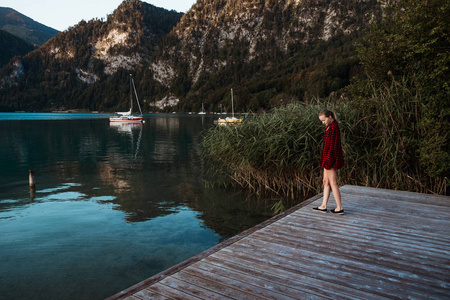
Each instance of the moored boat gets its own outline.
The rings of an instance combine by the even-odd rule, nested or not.
[[[143,116],[141,115],[133,115],[131,109],[129,110],[131,111],[122,113],[123,112],[117,112],[118,116],[111,117],[109,118],[110,122],[114,122],[131,123],[142,122],[143,118]]]
[[[224,119],[221,119],[221,118],[217,120],[217,123],[220,124],[238,124],[242,122],[242,119],[237,118],[233,117],[228,117]]]
[[[135,86],[134,81],[131,74],[130,75],[130,110],[126,112],[116,112],[117,115],[109,118],[110,122],[135,123],[144,121],[143,120],[143,116],[138,97]],[[139,108],[140,114],[141,115],[137,115],[133,114],[133,90],[134,92],[136,97],[136,101]]]
[[[234,117],[234,104],[233,93],[233,89],[231,89],[231,93],[232,111],[232,117],[228,117],[224,118],[225,119],[220,118],[217,120],[217,124],[223,125],[232,124],[240,124],[242,121],[242,119]]]
[[[203,103],[202,104],[202,110],[197,114],[206,114]]]

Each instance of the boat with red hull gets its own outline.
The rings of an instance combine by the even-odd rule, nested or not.
[[[109,118],[110,122],[132,123],[136,123],[143,122],[143,116],[139,101],[134,82],[132,75],[130,73],[130,110],[126,112],[116,112],[117,115]],[[133,114],[133,90],[136,97],[136,101],[139,108],[140,114],[141,115]]]

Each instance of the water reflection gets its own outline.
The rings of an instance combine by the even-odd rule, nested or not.
[[[130,127],[118,126],[118,133],[126,132],[130,140],[130,150],[125,152],[119,147],[112,147],[109,151],[109,161],[103,163],[101,169],[102,177],[105,182],[114,187],[117,197],[114,201],[118,208],[126,213],[126,221],[131,222],[140,222],[177,212],[187,203],[178,187],[188,181],[194,180],[196,182],[188,184],[202,184],[198,168],[192,169],[191,159],[198,160],[197,145],[195,128],[191,127],[193,123],[186,123],[184,127],[180,126],[180,118],[167,117],[147,119],[145,124],[140,127]],[[128,154],[135,150],[134,159],[130,161]],[[138,151],[142,147],[142,156]]]
[[[114,122],[110,122],[109,124],[110,128],[112,128],[120,132],[127,134],[132,135],[133,130],[142,130],[143,126],[143,123],[126,123]]]
[[[137,156],[139,151],[141,140],[142,135],[143,125],[142,123],[126,123],[110,122],[110,128],[116,129],[119,133],[121,133],[129,135],[131,139],[131,144],[135,146],[134,159],[137,159]],[[138,135],[136,143],[135,142],[135,137],[137,131]]]
[[[246,201],[244,196],[217,188],[206,188],[204,184],[205,168],[200,158],[200,132],[214,123],[211,117],[147,116],[145,124],[133,124],[129,126],[111,126],[108,119],[98,119],[38,121],[0,121],[0,236],[0,256],[5,258],[0,273],[0,277],[8,281],[2,285],[11,287],[1,293],[12,299],[103,299],[212,246],[266,219],[269,215],[264,206],[252,201]],[[28,184],[28,169],[35,170],[36,192],[31,196]],[[96,288],[92,288],[92,282],[96,282]]]
[[[138,160],[138,156],[142,137],[143,127],[143,123],[109,123],[109,126],[112,130],[114,143],[110,143],[106,151],[106,160],[98,162],[98,169],[99,175],[103,183],[110,185],[114,188],[114,193],[119,194],[127,192],[132,192],[133,183],[132,181],[132,171],[138,172],[142,169],[143,163],[143,159]]]
[[[43,199],[52,200],[65,197],[57,190],[62,188],[72,193],[82,193],[86,198],[111,197],[107,202],[115,204],[114,209],[124,211],[127,222],[140,222],[175,212],[187,206],[206,213],[209,209],[202,209],[209,203],[215,203],[215,199],[230,198],[228,194],[220,196],[221,190],[211,199],[213,191],[204,189],[203,178],[204,170],[200,159],[199,134],[203,129],[213,124],[213,119],[205,118],[170,116],[147,116],[145,124],[139,123],[126,124],[112,123],[102,119],[85,120],[25,121],[0,122],[0,129],[3,133],[1,150],[2,168],[0,172],[0,211],[34,200],[41,201],[43,194],[54,193],[55,195]],[[36,170],[37,188],[35,193],[24,192],[27,168]],[[6,203],[1,199],[22,199]]]
[[[64,201],[68,195],[84,195],[69,199],[73,201],[101,197],[109,197],[101,203],[113,203],[114,208],[123,212],[127,222],[141,222],[176,212],[186,206],[204,212],[200,217],[204,217],[210,227],[228,237],[229,230],[223,230],[215,227],[228,226],[225,222],[217,225],[214,220],[221,220],[218,216],[208,219],[210,215],[217,214],[214,210],[208,208],[210,203],[222,204],[234,198],[220,190],[205,190],[203,179],[204,170],[200,159],[199,134],[204,128],[213,124],[213,119],[173,116],[156,116],[145,119],[146,123],[119,124],[100,119],[87,120],[39,121],[21,121],[0,122],[2,137],[0,181],[0,211],[30,203],[30,199],[36,201]],[[35,192],[25,191],[28,168],[36,171],[37,188]],[[231,219],[234,215],[225,209],[220,213],[229,214]]]

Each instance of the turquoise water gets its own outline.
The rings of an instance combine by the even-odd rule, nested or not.
[[[245,195],[204,184],[210,178],[206,172],[207,166],[200,158],[200,135],[203,130],[213,125],[214,117],[191,115],[146,115],[144,124],[110,126],[107,114],[58,114],[0,113],[0,299],[103,299],[168,268],[268,218],[269,214],[263,206],[253,201],[247,201]],[[35,171],[36,191],[30,191],[28,185],[28,169]]]

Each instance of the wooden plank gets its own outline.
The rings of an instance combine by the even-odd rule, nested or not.
[[[307,212],[300,214],[291,215],[282,224],[286,223],[293,226],[301,225],[307,227],[322,227],[327,226],[327,223],[335,225],[341,225],[351,230],[353,228],[370,232],[382,231],[386,233],[401,234],[410,237],[427,235],[431,236],[436,240],[448,241],[447,236],[449,232],[450,218],[447,220],[426,220],[422,218],[417,218],[411,217],[411,221],[405,220],[406,216],[388,219],[386,215],[374,216],[367,214],[337,216],[330,213],[326,213],[316,212],[311,209],[311,213]]]
[[[197,285],[195,280],[185,280],[183,275],[179,272],[169,278],[163,279],[160,283],[168,287],[182,291],[184,291],[190,295],[189,297],[195,297],[195,299],[203,299],[207,300],[211,299],[218,300],[227,299],[227,297],[220,293],[216,291],[209,289],[205,289]]]
[[[170,299],[180,299],[195,300],[200,299],[187,293],[185,293],[175,288],[173,288],[163,284],[162,282],[158,282],[154,284],[145,288],[145,294],[149,293],[152,294],[164,295],[164,296],[169,298]],[[154,299],[151,297],[149,298],[144,298],[147,299]],[[135,294],[139,294],[142,290],[139,292]],[[173,282],[173,280],[170,281]]]
[[[155,300],[171,300],[171,298],[156,293],[146,289],[142,289],[142,290],[131,296],[129,296],[126,298],[124,299],[129,300],[146,300],[150,299]],[[131,297],[136,297],[134,298],[129,298]]]
[[[199,268],[197,263],[182,271],[192,276],[204,279],[205,282],[214,282],[214,284],[218,284],[232,289],[231,296],[235,297],[238,299],[270,299],[291,300],[296,299],[287,295],[273,290],[266,287],[262,287],[255,283],[255,278],[247,278],[247,280],[242,280],[244,276],[238,276],[238,273],[228,277],[224,273],[224,269],[216,269],[216,271],[222,271],[217,273],[217,274],[203,268]]]
[[[225,278],[238,281],[240,285],[244,283],[250,287],[248,288],[256,292],[260,295],[267,294],[268,298],[285,299],[288,297],[287,299],[295,299],[300,296],[305,298],[313,295],[311,292],[295,289],[285,284],[285,282],[275,281],[270,280],[268,275],[263,273],[249,272],[248,268],[244,273],[243,271],[231,270],[222,266],[218,266],[214,264],[210,264],[205,260],[203,261],[191,266],[191,268],[195,268],[213,274],[219,274]],[[258,290],[266,290],[266,291],[258,292]],[[271,292],[271,295],[266,292]],[[252,288],[252,286],[259,288]]]
[[[440,256],[436,257],[435,253],[431,254],[427,249],[414,249],[405,244],[405,250],[399,251],[398,244],[393,243],[386,239],[377,239],[374,241],[363,241],[349,237],[341,238],[337,244],[333,239],[327,238],[328,234],[320,230],[312,230],[284,231],[279,228],[256,233],[251,237],[270,242],[298,247],[314,247],[319,250],[324,251],[332,250],[344,254],[352,255],[355,253],[361,254],[360,258],[369,261],[376,261],[387,264],[399,264],[406,268],[422,267],[435,274],[445,275],[447,271],[447,267],[439,265],[448,258],[444,253]],[[412,267],[410,263],[412,259],[416,262]],[[408,260],[401,259],[407,254]],[[311,236],[315,236],[314,240]]]
[[[126,298],[128,300],[142,300],[142,299],[136,296],[132,295]]]
[[[244,271],[233,270],[214,264],[210,264],[205,260],[196,264],[191,266],[190,268],[196,268],[200,270],[205,271],[211,274],[218,274],[228,279],[236,280],[240,284],[244,283],[250,287],[248,288],[257,292],[257,289],[252,289],[251,284],[258,288],[266,290],[273,293],[276,299],[282,299],[284,295],[290,297],[287,299],[296,299],[295,297],[301,296],[305,298],[313,295],[311,292],[295,289],[289,286],[285,285],[285,282],[279,282],[269,280],[267,274],[251,272],[248,269]],[[268,293],[265,291],[264,292],[259,295]]]
[[[437,203],[440,203],[440,200],[446,200],[448,204],[448,196],[431,194],[414,192],[399,190],[387,189],[371,187],[360,186],[350,185],[346,185],[339,188],[346,194],[372,194],[377,195],[380,199],[384,199],[394,197],[414,199],[429,199],[433,204],[433,201],[437,201]],[[416,202],[416,200],[413,201]]]
[[[294,273],[298,272],[310,276],[351,288],[373,293],[387,298],[404,293],[406,288],[411,297],[423,298],[425,292],[432,291],[441,297],[447,294],[446,290],[441,290],[433,288],[429,288],[425,290],[421,289],[410,282],[404,280],[402,274],[389,274],[389,272],[382,272],[370,265],[359,264],[353,261],[349,261],[340,257],[327,257],[321,253],[305,251],[301,249],[294,255],[289,255],[283,251],[278,251],[276,256],[268,254],[264,250],[259,250],[255,247],[238,247],[234,244],[233,249],[227,248],[213,255],[216,257],[221,257],[219,255],[236,258],[246,261],[246,264],[268,264],[278,268],[286,269]],[[248,251],[251,251],[254,257],[247,256]],[[260,259],[260,257],[265,257],[271,259]]]
[[[398,264],[389,264],[379,263],[375,260],[368,260],[361,256],[357,256],[345,255],[341,252],[330,248],[327,252],[317,251],[317,247],[307,247],[304,245],[301,246],[302,259],[298,257],[299,252],[298,247],[287,246],[250,238],[246,238],[246,243],[239,243],[240,246],[251,249],[251,253],[257,253],[259,251],[271,257],[275,254],[279,257],[292,260],[300,261],[304,259],[303,257],[309,257],[314,256],[315,259],[332,260],[334,264],[342,264],[341,269],[345,268],[359,270],[360,273],[369,272],[368,276],[379,276],[387,278],[391,280],[401,281],[405,284],[409,284],[413,286],[425,284],[425,285],[438,287],[446,283],[441,281],[443,277],[433,273],[430,273],[425,270],[413,266],[407,270],[398,266]]]
[[[215,292],[221,295],[222,299],[250,299],[256,300],[261,297],[259,297],[251,292],[246,292],[238,289],[234,289],[232,285],[226,281],[221,281],[216,277],[205,277],[197,273],[190,268],[187,268],[173,275],[173,277],[184,281],[189,285],[193,285],[196,286],[204,291]]]
[[[402,259],[403,256],[408,255],[408,260],[414,259],[418,261],[417,265],[423,265],[427,266],[431,264],[438,264],[447,258],[445,253],[437,257],[436,257],[435,253],[428,252],[427,249],[422,250],[410,249],[400,249],[393,243],[388,240],[377,241],[377,245],[374,245],[369,242],[364,242],[347,238],[343,238],[337,243],[323,235],[322,237],[321,233],[312,233],[316,234],[318,239],[311,239],[306,236],[302,242],[295,242],[275,236],[278,233],[272,233],[274,237],[260,236],[254,236],[257,238],[270,242],[298,247],[314,247],[321,250],[340,251],[351,255],[355,253],[366,256],[370,259],[378,259],[388,263],[397,261]],[[444,268],[437,265],[436,270]],[[303,238],[300,234],[298,238]],[[405,243],[406,248],[409,245]]]
[[[378,188],[355,186],[346,185],[346,186],[340,188],[341,193],[348,195],[356,196],[359,198],[372,198],[381,199],[384,201],[399,201],[415,203],[422,203],[428,205],[450,207],[448,196],[444,196],[411,192],[405,191],[382,189]]]
[[[450,206],[450,197],[439,196],[361,187],[345,186],[341,188],[346,214],[342,216],[317,212],[310,208],[320,205],[322,196],[318,195],[299,205],[241,234],[135,286],[109,299],[155,299],[159,297],[168,297],[163,299],[306,299],[390,299],[395,298],[446,299],[450,287],[450,228],[450,210],[444,209]],[[330,204],[334,203],[331,196]]]
[[[390,298],[391,293],[383,293],[369,289],[361,289],[360,287],[368,283],[364,278],[355,276],[351,273],[344,271],[335,272],[329,268],[330,264],[329,262],[322,262],[325,264],[316,264],[314,260],[304,264],[296,260],[285,261],[281,262],[275,258],[269,259],[261,259],[256,253],[254,257],[246,256],[242,256],[235,252],[231,255],[224,250],[214,254],[214,257],[220,260],[224,260],[228,259],[234,263],[254,268],[259,268],[262,270],[274,270],[275,274],[284,273],[290,273],[293,280],[300,280],[304,278],[310,278],[315,282],[322,282],[322,288],[331,292],[334,290],[330,286],[338,286],[348,290],[355,290],[364,292],[368,294],[373,294],[372,298]]]
[[[230,261],[230,258],[219,258],[211,256],[204,260],[205,263],[215,265],[221,268],[227,269],[233,272],[239,272],[259,278],[281,285],[287,286],[298,292],[298,297],[305,298],[310,298],[306,295],[311,294],[320,298],[335,299],[380,299],[379,296],[373,298],[373,295],[352,289],[348,289],[339,285],[327,282],[322,281],[311,277],[305,276],[269,266],[267,265],[241,263],[237,260]],[[331,288],[329,290],[325,289],[325,285]],[[339,290],[339,295],[335,295],[337,290]]]
[[[345,296],[346,291],[350,295],[354,296],[359,295],[365,295],[359,299],[389,299],[390,295],[383,295],[377,292],[363,290],[355,288],[355,284],[343,284],[343,281],[346,281],[351,278],[351,274],[344,274],[344,276],[337,274],[328,275],[326,267],[324,269],[318,268],[310,269],[306,266],[299,265],[294,262],[290,262],[285,264],[280,264],[275,261],[269,260],[264,261],[257,257],[249,257],[231,256],[226,253],[220,252],[214,254],[214,258],[223,261],[227,261],[232,264],[240,265],[245,267],[267,272],[267,273],[282,277],[289,278],[297,284],[295,285],[308,284],[317,287],[330,294],[337,295],[339,299]]]
[[[386,219],[395,218],[403,218],[406,220],[413,220],[417,218],[431,218],[424,221],[447,220],[450,215],[450,211],[444,208],[420,203],[407,203],[407,204],[397,201],[387,199],[383,199],[381,203],[380,198],[373,198],[367,197],[363,199],[357,197],[353,198],[344,194],[342,201],[347,216],[352,216],[357,214],[359,216],[369,216],[374,215],[382,217]],[[331,197],[329,204],[330,208],[334,207],[334,202]],[[318,213],[313,211],[310,213]]]
[[[262,235],[274,231],[284,232],[287,234],[290,232],[298,232],[299,236],[303,233],[318,234],[322,232],[326,235],[322,238],[329,239],[336,238],[343,239],[344,237],[347,239],[352,239],[355,241],[365,242],[369,245],[395,246],[396,250],[402,247],[409,248],[413,248],[419,251],[429,251],[434,253],[437,255],[447,255],[450,243],[445,241],[445,237],[437,238],[433,235],[426,233],[420,235],[420,233],[416,232],[412,235],[407,235],[401,232],[389,231],[382,229],[373,230],[374,228],[369,229],[362,227],[355,226],[349,227],[332,221],[328,221],[320,227],[314,227],[298,226],[294,224],[279,224],[275,229],[269,228],[259,231]],[[385,241],[389,241],[389,245],[385,245]],[[306,239],[311,236],[305,236]]]

